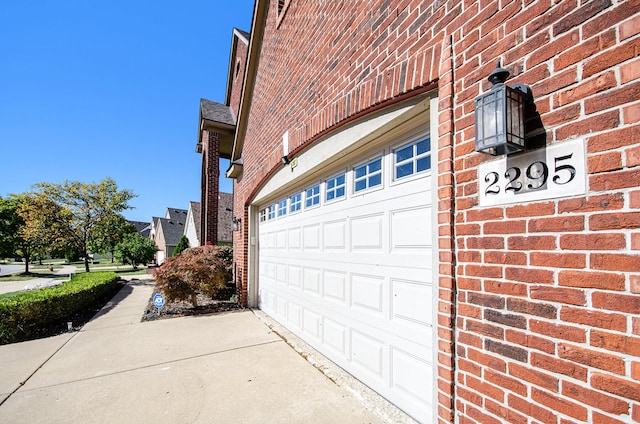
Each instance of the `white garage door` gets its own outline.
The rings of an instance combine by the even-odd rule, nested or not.
[[[341,169],[330,169],[318,180],[294,190],[259,211],[259,302],[260,308],[360,380],[417,419],[428,422],[433,418],[434,376],[432,255],[433,245],[430,139],[425,136],[381,149],[357,160]]]

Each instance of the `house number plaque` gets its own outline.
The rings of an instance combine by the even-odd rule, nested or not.
[[[586,161],[584,139],[576,139],[555,144],[523,154],[481,164],[478,169],[480,206],[490,206],[503,204],[527,202],[586,194]]]

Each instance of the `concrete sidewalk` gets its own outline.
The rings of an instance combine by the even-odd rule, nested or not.
[[[25,290],[31,290],[48,287],[61,284],[69,279],[65,279],[55,280],[56,277],[69,277],[69,274],[76,272],[77,268],[74,266],[64,265],[61,269],[47,277],[34,278],[34,279],[18,281],[8,281],[0,283],[0,294],[2,294]]]
[[[297,353],[250,310],[205,316],[178,318],[141,323],[140,319],[153,290],[153,284],[133,280],[100,313],[79,332],[0,347],[0,422],[7,423],[309,423],[377,423],[384,422],[351,393],[333,382]]]

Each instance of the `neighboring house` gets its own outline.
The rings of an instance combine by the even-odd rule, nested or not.
[[[200,246],[200,214],[201,212],[200,203],[191,201],[189,205],[185,226],[184,235],[186,235],[189,241],[189,247],[196,247]]]
[[[232,246],[232,236],[233,226],[232,219],[233,195],[229,193],[220,192],[218,198],[218,239],[216,244],[220,246],[225,245]],[[189,240],[189,246],[194,247],[201,246],[199,233],[200,235],[201,204],[198,202],[190,202],[185,225],[185,234]]]
[[[146,238],[150,237],[151,227],[151,223],[147,222],[133,221],[127,221],[127,222],[135,227],[137,232],[143,237]]]
[[[208,173],[223,150],[232,163],[227,173],[234,181],[234,279],[242,305],[257,307],[420,422],[499,423],[640,422],[640,28],[640,7],[637,1],[507,1],[497,2],[417,1],[317,2],[256,0],[251,35],[234,31],[225,104],[201,104],[198,147],[203,153],[203,199],[216,200],[217,172]],[[492,89],[487,79],[499,60],[512,75],[506,84],[525,83],[533,90],[526,154],[490,156],[475,150],[479,136],[503,117],[475,122],[475,112],[490,105],[473,101]]]
[[[168,208],[164,218],[160,218],[156,217],[152,218],[152,228],[150,233],[151,237],[155,242],[158,249],[156,255],[156,264],[161,265],[165,259],[172,256],[174,250],[185,231],[185,227],[187,215],[187,210],[172,208]]]

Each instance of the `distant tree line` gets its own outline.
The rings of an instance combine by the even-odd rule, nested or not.
[[[86,272],[90,272],[90,253],[119,255],[118,244],[123,242],[128,234],[134,234],[138,236],[137,242],[145,244],[152,257],[157,249],[151,240],[145,241],[137,233],[135,227],[127,222],[122,212],[132,207],[127,203],[136,196],[130,189],[119,190],[115,181],[109,177],[100,182],[88,184],[76,181],[66,181],[61,184],[45,183],[35,184],[31,192],[10,195],[4,198],[0,197],[0,258],[13,257],[23,258],[25,262],[25,272],[29,273],[29,263],[36,259],[64,256],[69,262],[83,258]],[[131,236],[126,241],[131,244]],[[148,254],[141,260],[146,260]]]

